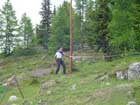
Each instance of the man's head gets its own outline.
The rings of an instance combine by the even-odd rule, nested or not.
[[[64,48],[60,47],[59,46],[58,51],[63,51],[63,49]]]
[[[63,48],[61,47],[60,46],[59,51],[63,51]]]

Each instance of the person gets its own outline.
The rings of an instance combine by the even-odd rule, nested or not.
[[[63,52],[63,48],[61,46],[59,49],[58,47],[57,53],[56,51],[55,57],[57,65],[56,73],[57,75],[60,69],[60,66],[64,67],[63,68],[63,73],[66,74],[66,67],[64,62],[62,58],[63,58],[64,53]]]

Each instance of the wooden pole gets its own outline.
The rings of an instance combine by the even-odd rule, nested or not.
[[[72,0],[70,0],[70,49],[69,58],[70,62],[69,60],[70,64],[70,68],[69,72],[72,73],[72,52],[73,46],[72,48],[73,44],[72,41],[73,43],[72,39],[73,41],[73,35],[71,34],[73,34],[72,21]]]

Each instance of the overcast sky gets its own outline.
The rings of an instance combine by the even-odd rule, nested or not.
[[[40,12],[41,4],[43,0],[11,0],[13,6],[15,11],[16,11],[16,15],[18,18],[19,20],[20,18],[21,17],[23,13],[27,13],[27,15],[31,18],[34,25],[38,23],[39,23],[40,19],[39,10]],[[54,4],[55,5],[56,5],[57,8],[60,4],[62,4],[64,0],[51,0],[52,8]],[[6,0],[0,0],[0,9],[4,3]]]

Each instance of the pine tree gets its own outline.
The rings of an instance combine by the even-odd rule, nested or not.
[[[81,24],[80,17],[77,13],[73,13],[73,49],[77,49],[81,48],[81,32],[80,28]]]
[[[131,13],[133,9],[132,8],[132,2],[134,1],[130,0],[115,0],[117,1],[113,1],[112,4],[111,8],[112,12],[112,18],[110,23],[109,24],[109,29],[111,40],[110,39],[110,44],[112,48],[112,52],[116,54],[125,52],[133,48],[134,46],[134,34],[132,26],[133,23]]]
[[[41,7],[42,11],[41,9],[40,14],[42,17],[42,18],[41,22],[39,26],[39,34],[38,32],[40,39],[41,37],[41,45],[42,43],[44,47],[48,47],[47,46],[49,39],[51,31],[50,32],[51,19],[51,15],[52,15],[50,7],[50,0],[43,0],[42,5],[42,9]]]
[[[86,39],[86,43],[87,43],[89,47],[94,48],[95,48],[97,34],[96,31],[96,25],[97,27],[96,22],[96,15],[95,6],[95,2],[92,0],[88,0],[87,5],[86,13],[85,20],[86,18],[85,25]]]
[[[56,7],[54,5],[53,15],[56,15]]]
[[[2,47],[3,43],[2,45],[3,39],[3,19],[1,14],[0,12],[0,50],[3,50],[2,49],[3,45]],[[1,12],[1,9],[0,11]],[[0,52],[1,52],[2,51],[0,51]]]
[[[109,12],[110,12],[108,6],[108,0],[96,0],[96,22],[97,20],[96,26],[97,24],[96,28],[97,36],[96,43],[98,47],[98,50],[102,49],[101,50],[104,52],[105,56],[106,54],[105,59],[108,59],[107,55],[108,57],[109,55],[109,40],[108,40],[109,38],[108,33],[109,33],[108,29],[109,19],[110,21]]]
[[[63,6],[60,6],[56,12],[56,14],[57,15],[53,16],[52,23],[51,31],[52,31],[49,42],[49,50],[54,51],[58,48],[57,47],[63,46],[65,48],[69,48],[69,3],[65,1],[64,2],[62,5]]]
[[[81,42],[81,47],[83,47],[85,42],[86,37],[85,34],[85,26],[84,28],[85,24],[85,17],[87,2],[87,0],[76,0],[76,11],[79,17],[80,21],[80,30],[81,40],[80,38]]]
[[[18,28],[17,22],[15,14],[15,11],[14,11],[11,3],[10,0],[7,0],[4,5],[2,9],[1,13],[3,20],[3,28],[2,26],[3,39],[2,43],[3,49],[5,55],[9,55],[13,52],[12,51],[16,45],[16,44],[15,40],[17,36],[16,36],[18,32],[17,30]]]
[[[133,3],[131,3],[132,5],[132,11],[133,9],[132,14],[132,18],[133,24],[132,25],[134,26],[132,26],[134,30],[134,42],[133,40],[135,50],[140,51],[140,1],[138,0],[133,0]]]
[[[20,22],[20,36],[23,37],[23,45],[21,45],[25,47],[23,48],[29,48],[29,46],[31,43],[33,35],[34,35],[33,30],[33,26],[31,22],[31,19],[25,14],[27,13],[23,14],[23,15]]]

